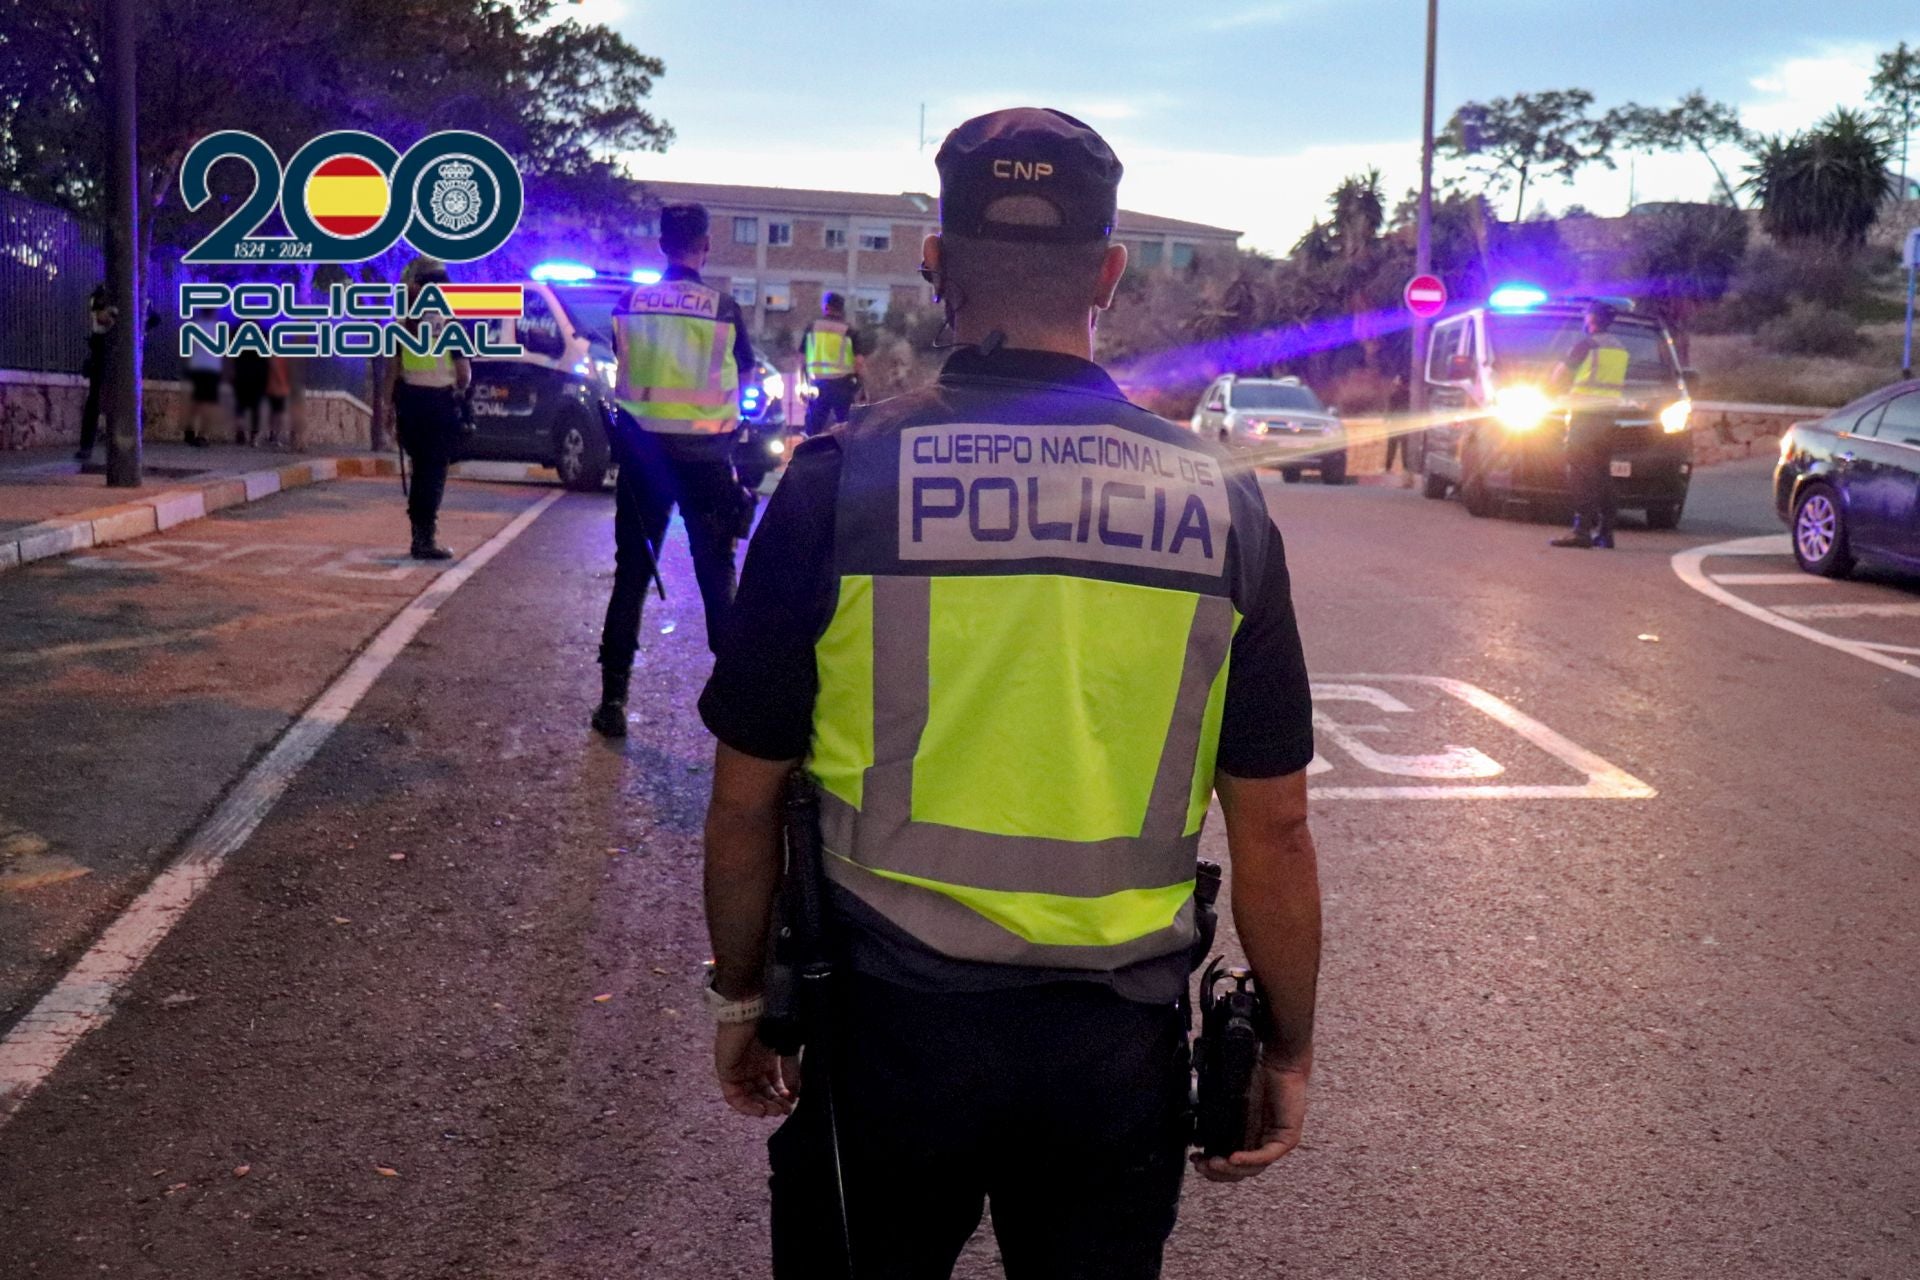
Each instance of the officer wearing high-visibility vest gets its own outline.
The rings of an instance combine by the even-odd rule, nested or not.
[[[864,359],[858,351],[857,336],[846,320],[845,301],[840,293],[828,292],[822,296],[822,316],[808,325],[802,336],[803,369],[815,393],[806,413],[805,432],[810,436],[848,419],[864,373]]]
[[[1613,549],[1616,509],[1611,472],[1612,435],[1618,402],[1624,397],[1631,353],[1609,332],[1618,315],[1613,305],[1598,300],[1588,306],[1584,319],[1584,332],[1549,378],[1550,390],[1565,397],[1570,414],[1565,442],[1567,475],[1575,513],[1572,531],[1550,542],[1553,547]]]
[[[464,395],[471,382],[471,363],[461,354],[416,354],[403,348],[397,358],[387,362],[387,394],[393,407],[396,436],[411,463],[412,474],[408,492],[408,513],[412,531],[411,557],[423,560],[447,560],[453,554],[437,542],[437,522],[449,469],[457,449],[462,428]],[[446,284],[449,278],[443,263],[423,255],[412,259],[402,271],[410,307],[428,284]],[[434,333],[446,322],[436,319],[403,322],[411,333]]]
[[[1194,1162],[1209,1179],[1257,1175],[1300,1140],[1311,1061],[1320,908],[1304,781],[1314,752],[1308,689],[1282,544],[1254,478],[1211,443],[1132,405],[1091,358],[1093,321],[1112,302],[1127,256],[1111,239],[1121,164],[1092,128],[1060,112],[1016,108],[964,122],[940,148],[941,228],[923,247],[957,344],[934,387],[857,410],[848,426],[800,446],[751,546],[731,628],[700,706],[719,743],[706,834],[716,1071],[727,1104],[746,1115],[790,1115],[770,1141],[775,1276],[828,1276],[839,1225],[829,1191],[841,1184],[857,1275],[946,1277],[989,1201],[1009,1276],[1125,1278],[1157,1276],[1186,1165],[1187,1050],[1181,1000],[1196,934],[1196,849],[1214,795],[1225,812],[1237,934],[1275,1015],[1248,1114],[1253,1150]],[[847,978],[835,1024],[832,1079],[795,1078],[756,1037],[772,898],[780,870],[779,799],[787,772],[802,763],[819,785],[831,916]],[[833,1099],[840,1161],[824,1135],[824,1096]]]
[[[674,506],[679,506],[704,607],[708,645],[717,645],[734,591],[736,536],[747,497],[736,479],[731,459],[739,424],[739,386],[754,370],[755,358],[741,309],[732,296],[703,283],[700,272],[710,249],[708,212],[697,203],[664,207],[660,215],[660,247],[669,264],[656,284],[637,286],[613,315],[618,362],[616,398],[620,411],[614,443],[619,468],[615,522],[616,570],[601,637],[602,698],[590,724],[605,737],[624,737],[630,672],[637,649],[642,607]]]

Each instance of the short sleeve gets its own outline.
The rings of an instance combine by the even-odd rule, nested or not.
[[[1261,557],[1261,575],[1247,604],[1244,619],[1233,640],[1216,768],[1235,777],[1254,779],[1284,776],[1306,768],[1314,756],[1311,696],[1303,651],[1291,599],[1290,583],[1281,536],[1269,519],[1265,525],[1267,544]]]
[[[798,448],[753,538],[712,673],[698,706],[705,725],[720,741],[748,755],[773,761],[800,759],[809,749],[817,684],[814,644],[831,619],[835,587],[832,564],[834,517],[841,458],[838,442],[823,436]]]

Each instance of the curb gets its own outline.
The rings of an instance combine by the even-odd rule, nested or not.
[[[523,482],[559,482],[558,473],[552,467],[540,464],[482,460],[468,460],[454,463],[449,473],[454,478],[488,481]]]
[[[225,508],[258,501],[276,493],[344,477],[388,476],[397,474],[397,462],[381,455],[315,459],[274,468],[211,479],[197,486],[171,489],[136,501],[97,508],[0,533],[0,570],[61,554],[128,541],[179,526]]]

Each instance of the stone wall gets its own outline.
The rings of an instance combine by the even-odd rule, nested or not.
[[[85,380],[75,375],[0,370],[0,450],[77,445],[86,391]],[[308,391],[288,408],[292,438],[298,448],[329,452],[369,447],[371,410],[360,398],[340,391]],[[144,384],[144,437],[152,441],[181,441],[191,411],[190,390],[185,382],[148,380]],[[230,425],[232,412],[230,388],[223,388],[223,425]]]

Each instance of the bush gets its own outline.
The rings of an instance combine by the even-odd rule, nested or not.
[[[1785,314],[1762,324],[1756,336],[1763,347],[1782,354],[1816,356],[1846,356],[1858,351],[1863,346],[1863,339],[1852,317],[1830,307],[1813,302],[1801,301]]]

